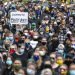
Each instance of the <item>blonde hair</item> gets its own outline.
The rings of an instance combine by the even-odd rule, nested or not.
[[[46,73],[44,72],[49,72],[50,74],[51,75],[52,75],[52,73],[51,69],[47,68],[48,69],[43,69],[41,73],[41,75],[44,75]]]

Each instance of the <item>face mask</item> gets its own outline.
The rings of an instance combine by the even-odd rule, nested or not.
[[[16,74],[19,75],[24,75],[22,74]]]
[[[37,36],[33,36],[34,39],[37,39],[39,37]]]
[[[30,35],[28,33],[24,33],[25,37],[26,36]]]
[[[50,36],[53,36],[54,33],[49,33]]]
[[[31,69],[27,69],[27,74],[30,75],[35,75],[35,71]]]
[[[55,59],[51,59],[53,58],[50,59],[51,63],[54,63],[55,61]]]
[[[9,37],[6,37],[6,40],[10,40]]]
[[[43,32],[40,32],[41,35],[43,35]]]
[[[5,44],[5,48],[8,50],[10,45],[9,44]]]
[[[24,53],[24,49],[20,49],[19,53],[20,52],[22,55]]]
[[[45,28],[46,26],[46,24],[42,24],[42,28]]]
[[[75,75],[75,70],[70,70],[70,75]]]
[[[39,51],[40,55],[43,56],[44,56],[46,52],[44,51]]]
[[[57,24],[59,25],[60,24],[60,20],[57,20]]]
[[[3,55],[3,60],[6,61],[7,59],[7,55]]]
[[[73,61],[69,60],[65,60],[65,64],[69,66],[71,66],[69,65],[73,63]]]
[[[66,75],[67,73],[67,71],[65,71],[60,73],[63,75]]]
[[[63,60],[57,60],[57,64],[62,65],[63,64]]]
[[[25,43],[26,48],[28,48],[30,44],[31,43]]]
[[[33,58],[36,62],[37,61],[39,60],[39,56],[34,55]]]
[[[36,18],[35,14],[32,18],[32,19],[36,19]]]
[[[8,65],[12,65],[12,60],[7,60],[6,63]]]
[[[64,51],[62,50],[58,50],[58,53],[63,54]]]
[[[43,67],[46,68],[51,68],[51,65],[49,64],[44,64]]]
[[[21,66],[19,65],[14,65],[15,72],[16,70],[18,72],[20,70]]]
[[[42,45],[46,45],[46,42],[42,42]]]
[[[9,38],[12,42],[13,38],[11,35]]]
[[[49,72],[44,72],[45,74],[43,75],[53,75]]]

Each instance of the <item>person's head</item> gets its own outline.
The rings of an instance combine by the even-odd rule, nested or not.
[[[3,58],[3,61],[6,61],[7,59],[7,52],[3,52],[2,54]]]
[[[47,69],[43,69],[41,72],[41,75],[52,75],[52,70],[48,68]]]
[[[10,45],[9,52],[12,50],[15,52],[17,51],[17,47],[16,44],[12,44],[14,45]]]
[[[29,31],[27,30],[23,30],[23,34],[26,36],[30,35],[29,34]]]
[[[23,68],[22,68],[18,71],[20,72],[16,75],[27,75],[26,70]]]
[[[58,47],[59,50],[64,50],[65,46],[63,44],[59,44]]]
[[[69,68],[69,71],[70,75],[75,75],[75,64],[71,64]]]
[[[52,37],[52,41],[56,41],[58,38],[57,34],[54,34]]]
[[[63,44],[59,44],[57,49],[57,53],[61,55],[65,54],[64,53],[64,48],[65,48]]]
[[[35,62],[37,65],[37,67],[40,67],[42,63],[42,59],[39,52],[39,48],[37,48],[33,54],[33,57],[32,57]]]
[[[70,45],[71,44],[71,40],[70,39],[66,39],[66,41],[65,41],[67,45]]]
[[[23,45],[22,44],[18,51],[19,54],[23,54],[25,50],[25,46]]]
[[[46,45],[47,44],[47,40],[44,36],[41,41],[42,45]]]
[[[40,56],[45,56],[46,52],[47,52],[47,48],[43,46],[42,45],[39,51]]]
[[[26,39],[25,40],[25,46],[26,50],[28,50],[30,45],[30,39],[28,38]]]
[[[12,57],[8,57],[6,61],[6,65],[9,67],[12,66],[13,62],[11,58]]]
[[[42,64],[41,67],[41,69],[46,69],[47,68],[52,69],[51,63],[50,62],[50,58],[46,58]]]
[[[28,75],[35,75],[36,71],[36,65],[32,63],[33,64],[28,64],[27,66],[27,70],[26,70]]]
[[[21,38],[22,42],[21,40],[21,43],[25,43],[24,42],[26,38],[25,35],[22,35]]]
[[[19,11],[24,12],[24,7],[20,7],[19,10]]]
[[[39,49],[37,47],[33,54],[33,58],[36,63],[40,58]]]
[[[75,53],[75,49],[74,48],[70,48],[69,51],[70,54],[74,54]]]
[[[28,60],[27,65],[35,64],[35,62],[32,58]]]
[[[10,45],[10,50],[12,50],[16,51],[17,49],[16,45]]]
[[[68,67],[64,64],[60,66],[59,71],[60,75],[67,75],[68,71]]]
[[[38,32],[34,32],[33,35],[33,39],[36,40],[40,37],[39,36]]]
[[[69,54],[69,53],[65,56],[65,60],[64,62],[67,66],[71,66],[69,65],[73,63],[73,58],[72,54]]]
[[[22,66],[22,62],[19,60],[15,60],[13,64],[13,70],[16,72],[18,72]]]
[[[50,56],[50,60],[51,64],[57,63],[56,62],[56,54],[55,53],[51,53]]]
[[[56,61],[58,65],[62,65],[64,62],[64,60],[62,56],[57,56]]]
[[[5,40],[4,43],[5,49],[8,50],[9,50],[10,45],[10,41],[9,40]]]

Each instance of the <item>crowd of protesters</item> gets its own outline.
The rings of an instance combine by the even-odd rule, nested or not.
[[[25,2],[22,0],[7,0],[7,2],[0,0],[0,75],[75,75],[75,5],[73,0],[59,0],[61,1],[55,0],[40,0],[34,1],[32,0]],[[16,11],[23,12],[28,12],[28,24],[11,24],[10,21],[10,13],[13,12],[18,12]]]

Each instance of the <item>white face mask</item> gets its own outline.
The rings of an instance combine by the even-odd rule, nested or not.
[[[44,56],[46,52],[44,51],[39,51],[40,55],[43,56]]]
[[[20,49],[19,53],[20,52],[22,55],[24,53],[24,49]]]
[[[8,60],[7,59],[6,64],[11,65],[12,65],[12,60]]]
[[[43,32],[40,32],[41,35],[43,35]]]
[[[58,53],[63,54],[64,50],[58,50]]]
[[[37,39],[39,37],[36,35],[32,37],[35,39]]]
[[[12,40],[14,39],[13,36],[9,36],[9,39]]]
[[[27,69],[27,74],[30,75],[35,75],[35,71],[31,69]]]
[[[29,34],[28,33],[24,33],[24,35],[28,36]]]
[[[43,75],[53,75],[49,73],[51,72],[47,72]]]

